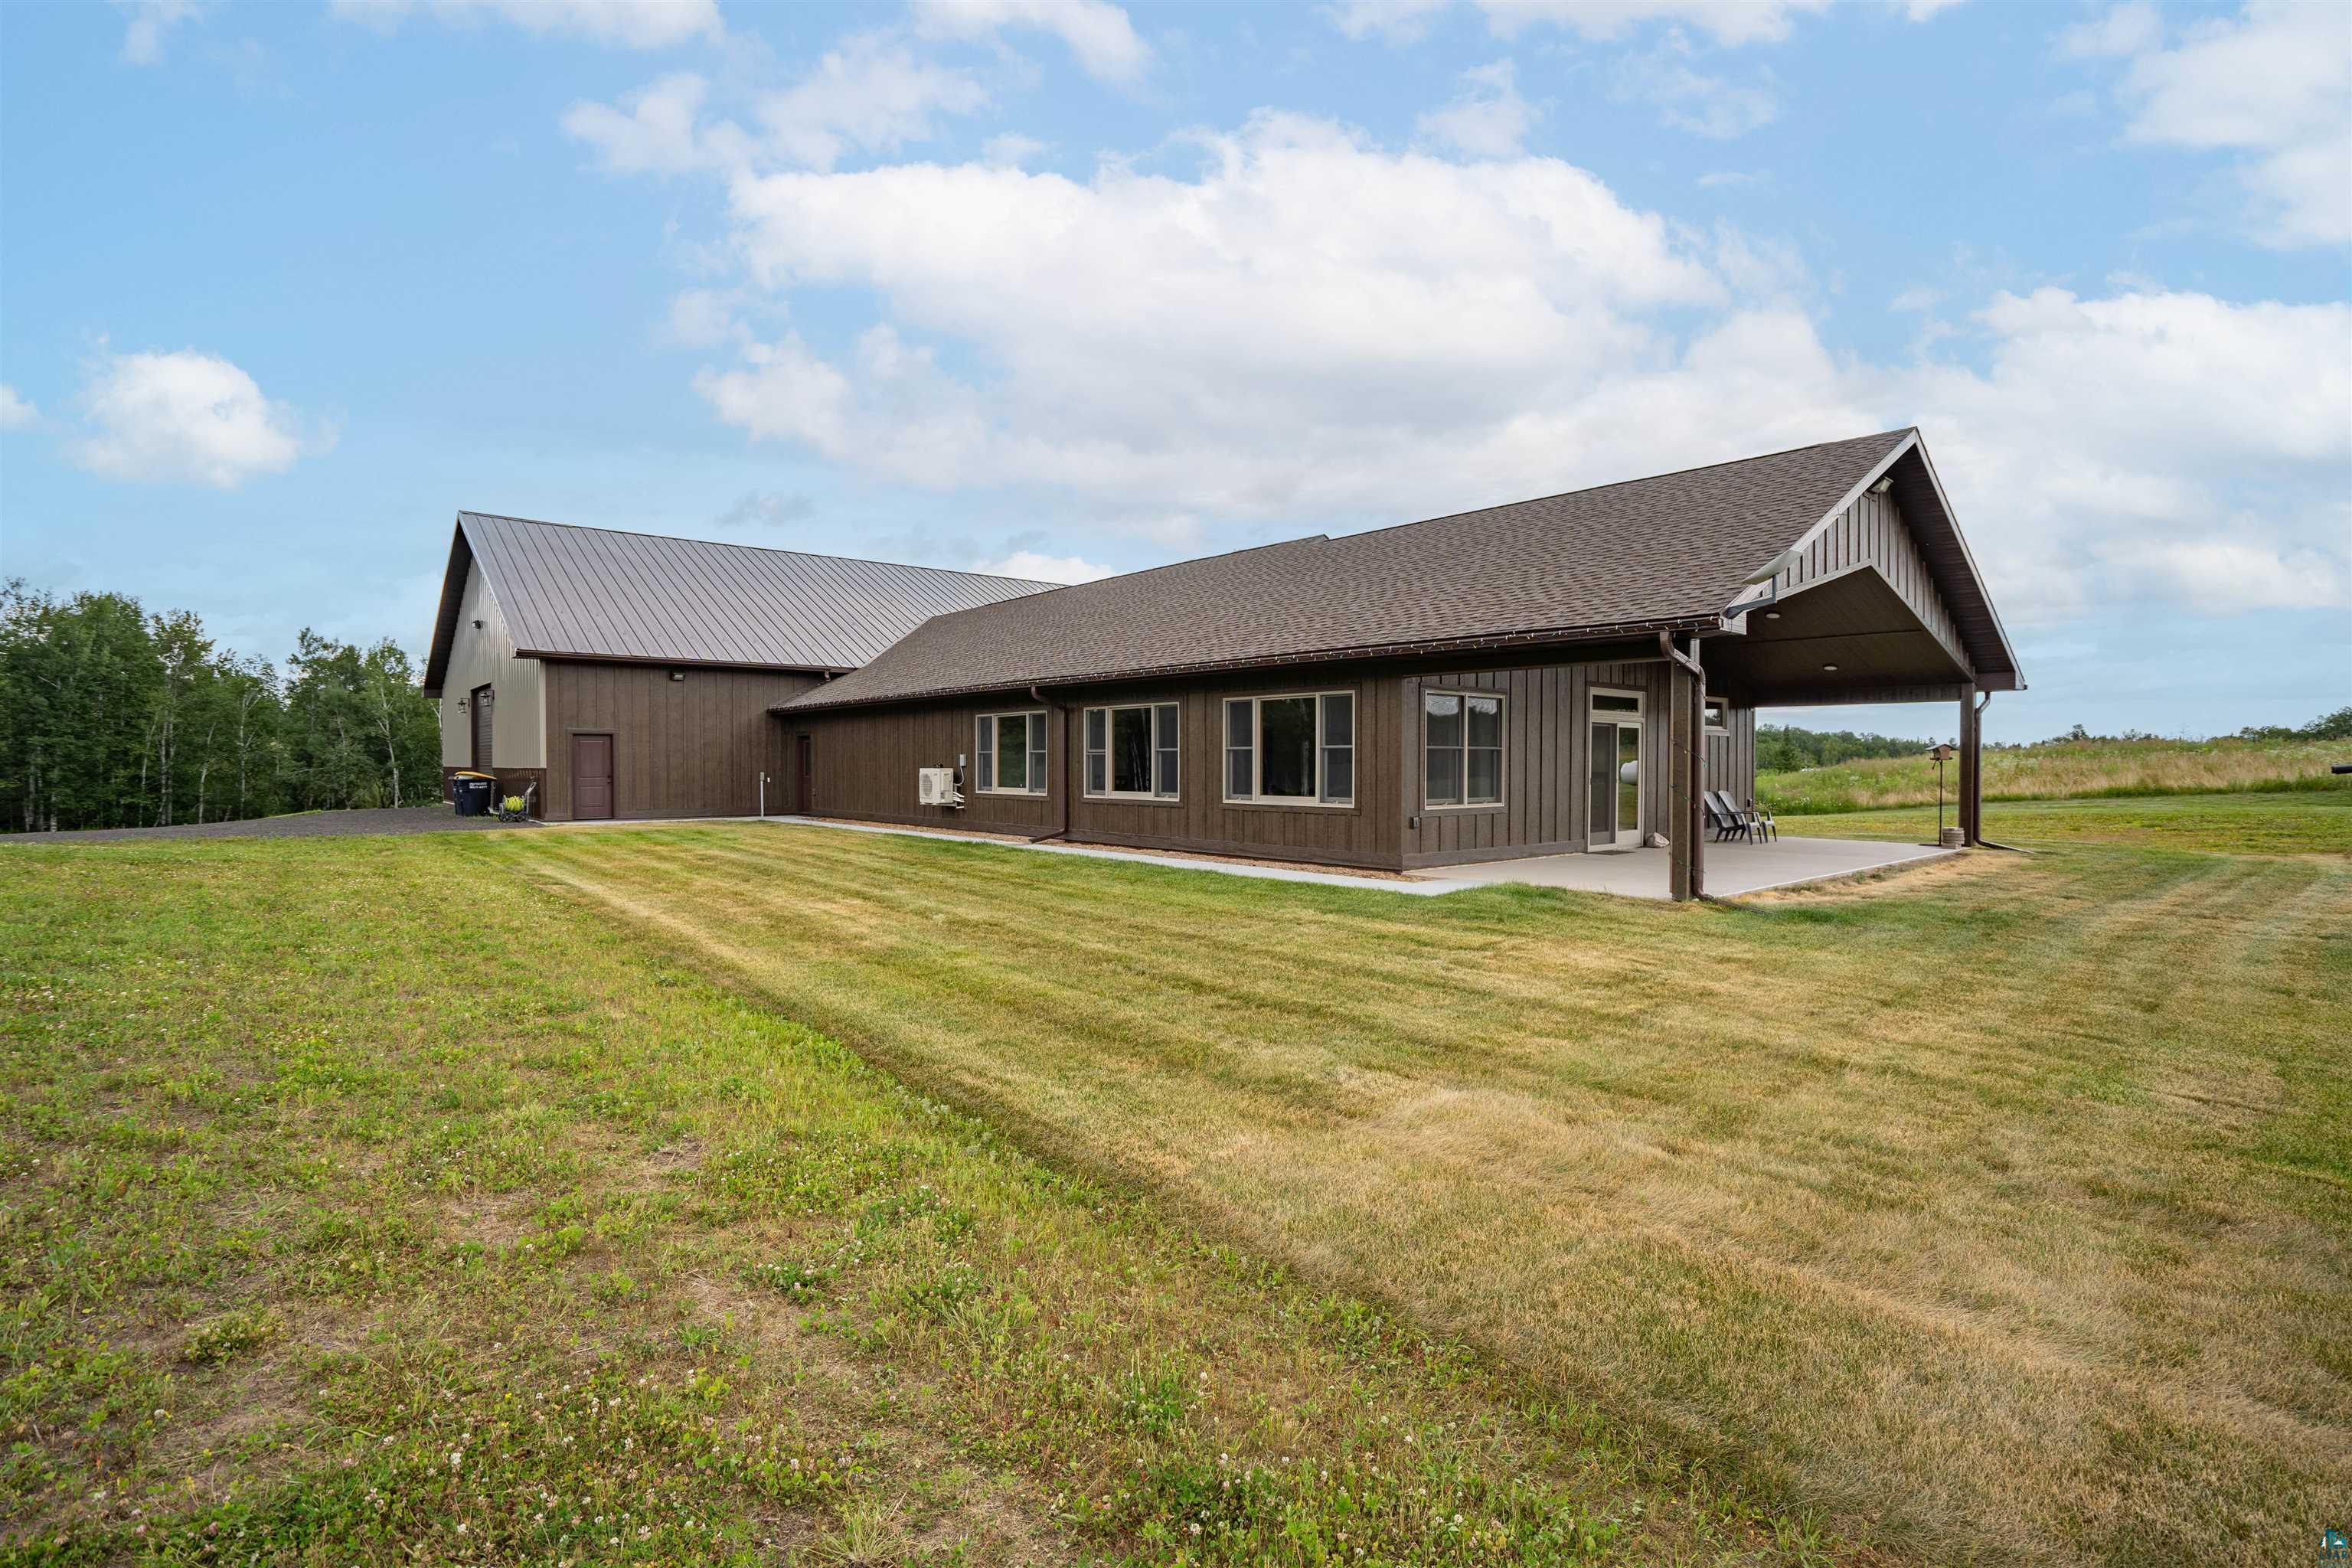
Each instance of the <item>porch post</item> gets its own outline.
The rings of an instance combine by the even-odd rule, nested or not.
[[[1958,814],[1964,846],[1977,847],[1981,845],[1981,745],[1980,721],[1976,703],[1977,693],[1972,687],[1963,690],[1959,700],[1960,717],[1958,735],[1959,763]]]
[[[1699,679],[1675,657],[1670,668],[1670,694],[1664,772],[1667,787],[1667,808],[1661,823],[1669,838],[1669,896],[1677,902],[1695,899],[1703,892],[1703,848],[1699,790],[1702,786],[1704,705]]]

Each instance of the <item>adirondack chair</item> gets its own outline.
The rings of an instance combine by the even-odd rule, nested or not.
[[[1777,839],[1777,826],[1772,815],[1768,809],[1759,807],[1751,796],[1745,807],[1736,808],[1758,839]],[[1727,805],[1732,804],[1726,794],[1723,797]]]
[[[1736,837],[1752,839],[1753,830],[1751,825],[1744,821],[1721,791],[1702,790],[1701,802],[1708,826],[1714,832],[1717,843]]]

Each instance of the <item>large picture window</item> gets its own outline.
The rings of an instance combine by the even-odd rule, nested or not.
[[[1354,693],[1323,692],[1228,700],[1225,704],[1225,798],[1232,802],[1353,805]]]
[[[975,786],[982,793],[1045,795],[1047,791],[1046,715],[1042,711],[983,714],[977,719]]]
[[[1179,707],[1175,703],[1095,707],[1085,711],[1086,761],[1086,792],[1089,796],[1173,800],[1178,798],[1180,780]]]
[[[1504,698],[1496,694],[1438,691],[1424,693],[1425,804],[1433,807],[1494,805],[1501,803],[1503,773]]]

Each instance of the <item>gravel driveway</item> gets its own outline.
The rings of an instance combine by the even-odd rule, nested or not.
[[[179,826],[72,831],[51,834],[0,834],[0,843],[46,844],[147,839],[243,837],[296,837],[488,830],[501,827],[533,826],[538,824],[501,824],[494,815],[458,817],[446,803],[430,806],[312,812],[256,819]]]

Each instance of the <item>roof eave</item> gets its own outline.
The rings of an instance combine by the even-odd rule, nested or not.
[[[1430,656],[1539,646],[1572,646],[1661,632],[1717,632],[1726,628],[1725,616],[1705,613],[1586,626],[1549,628],[1465,637],[1304,650],[1243,658],[1184,661],[1133,669],[1036,680],[1019,678],[877,696],[824,700],[824,686],[771,709],[775,713],[794,713],[942,700],[1030,687],[1055,688],[1117,683],[1299,665]]]
[[[518,647],[513,657],[546,660],[665,667],[766,671],[833,677],[846,674],[857,667],[838,665],[776,663],[647,655],[625,655],[603,652],[530,647]]]
[[[442,695],[467,572],[476,558],[460,512],[453,530],[448,563],[445,571],[445,580],[421,687],[424,696],[437,699]]]

